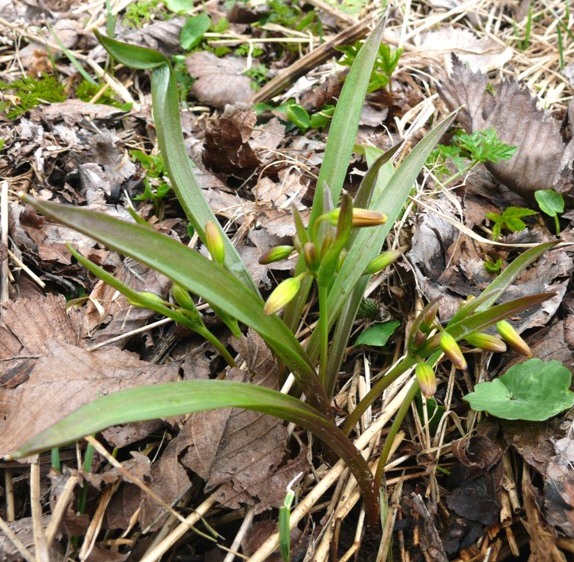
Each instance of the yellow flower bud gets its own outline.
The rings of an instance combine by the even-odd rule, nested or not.
[[[532,353],[528,345],[521,337],[511,324],[507,320],[503,320],[496,323],[496,329],[504,341],[512,348],[519,353],[528,357],[532,357]]]
[[[469,345],[486,351],[497,352],[502,352],[506,351],[507,347],[503,340],[497,336],[488,334],[475,332],[467,335],[463,338]]]
[[[201,324],[203,323],[201,317],[191,296],[187,289],[175,283],[172,287],[172,294],[173,298],[182,309],[182,313],[192,321]]]
[[[210,254],[213,260],[220,264],[223,264],[225,260],[225,245],[223,237],[219,228],[211,221],[207,221],[205,229],[205,243]]]
[[[369,227],[381,225],[386,222],[387,218],[384,214],[378,212],[360,208],[352,208],[352,227]],[[340,208],[337,208],[324,215],[324,219],[334,226],[337,226],[340,213]]]
[[[436,376],[434,370],[426,363],[421,362],[416,365],[415,372],[416,377],[422,392],[425,397],[428,398],[432,397],[436,393],[437,383]]]
[[[268,298],[264,306],[264,313],[268,315],[274,314],[283,308],[294,298],[300,290],[302,278],[307,274],[303,273],[295,277],[289,278],[280,283],[271,294]]]
[[[295,249],[294,246],[286,245],[281,245],[272,248],[263,254],[259,259],[259,264],[265,265],[283,260],[288,258]]]
[[[467,370],[467,362],[456,340],[447,332],[443,332],[440,337],[440,347],[445,354],[456,368],[460,370]]]
[[[383,270],[393,263],[401,256],[401,252],[397,250],[390,250],[385,252],[384,252],[372,260],[367,266],[364,272],[364,274],[370,275],[375,274]]]

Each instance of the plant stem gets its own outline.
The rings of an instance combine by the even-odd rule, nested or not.
[[[404,400],[396,414],[388,434],[387,434],[383,448],[380,455],[375,476],[375,483],[378,488],[380,488],[382,483],[385,468],[396,436],[409,409],[411,403],[419,390],[419,385],[417,380],[415,378]]]
[[[369,406],[380,396],[385,389],[401,375],[416,364],[417,358],[409,354],[402,359],[383,377],[376,382],[364,398],[359,402],[342,427],[342,431],[347,435],[350,433],[355,425]]]
[[[322,282],[318,287],[319,315],[319,325],[318,325],[320,340],[319,378],[324,388],[328,388],[329,385],[327,380],[328,368],[329,325],[329,320],[327,302],[328,304],[328,290]]]

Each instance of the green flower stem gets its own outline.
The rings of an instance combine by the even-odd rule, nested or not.
[[[395,438],[399,431],[403,421],[407,414],[411,403],[419,390],[419,385],[415,378],[412,384],[399,409],[396,414],[388,434],[386,436],[384,445],[379,458],[375,478],[375,483],[378,489],[381,487],[383,479],[385,466],[386,466]]]
[[[383,377],[376,382],[364,398],[359,402],[342,427],[342,431],[347,435],[352,431],[356,424],[367,409],[384,391],[391,384],[400,376],[415,365],[417,361],[416,357],[410,354],[405,357]]]
[[[319,373],[320,381],[325,389],[329,386],[327,379],[328,371],[329,328],[329,317],[327,304],[328,298],[328,288],[321,283],[318,287],[319,315],[319,323],[318,327],[320,336],[320,350]]]

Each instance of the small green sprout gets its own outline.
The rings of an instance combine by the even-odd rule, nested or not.
[[[485,215],[493,224],[492,233],[493,240],[499,240],[503,230],[511,232],[518,232],[525,229],[526,225],[522,218],[529,216],[536,215],[537,212],[527,208],[510,206],[501,213],[490,212]]]
[[[556,235],[559,236],[560,232],[560,225],[558,215],[564,212],[565,208],[565,203],[562,195],[554,190],[539,190],[535,192],[535,198],[542,212],[554,219],[555,229]]]
[[[336,106],[330,105],[326,105],[318,112],[311,114],[302,106],[293,101],[289,101],[285,107],[285,114],[288,120],[296,126],[302,132],[312,129],[316,130],[325,128],[330,122]]]
[[[290,534],[290,518],[291,508],[296,495],[292,488],[295,483],[304,473],[298,473],[291,481],[288,485],[286,494],[283,505],[279,510],[279,523],[278,525],[280,550],[283,562],[291,562]]]

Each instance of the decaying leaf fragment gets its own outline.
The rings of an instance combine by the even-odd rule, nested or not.
[[[469,133],[490,128],[496,129],[499,139],[518,148],[512,159],[493,164],[487,164],[488,169],[503,184],[529,201],[534,201],[534,192],[541,189],[554,189],[572,198],[574,187],[573,160],[574,152],[574,140],[566,144],[562,139],[559,122],[547,111],[536,108],[536,101],[525,88],[521,88],[515,81],[506,81],[496,84],[491,83],[486,75],[470,71],[458,59],[454,58],[452,74],[438,85],[439,94],[451,111],[463,106],[458,115],[459,122]]]

